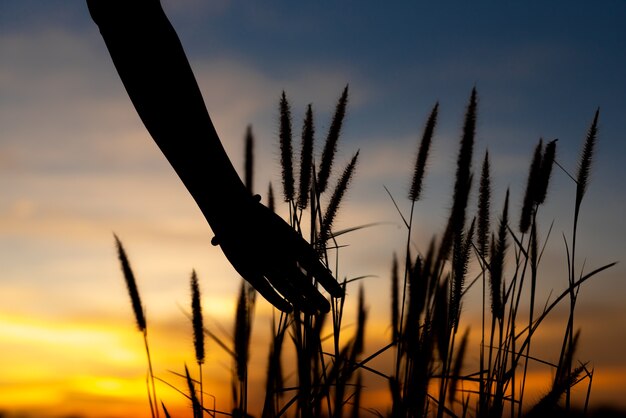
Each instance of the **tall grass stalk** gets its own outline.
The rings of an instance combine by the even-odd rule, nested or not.
[[[576,192],[572,235],[571,256],[568,262],[570,269],[569,279],[570,289],[570,308],[567,328],[565,333],[568,347],[574,347],[574,314],[578,291],[574,291],[573,286],[576,276],[576,257],[577,229],[581,205],[587,189],[591,167],[595,151],[597,140],[599,109],[597,109],[592,122],[587,133],[586,139],[580,157],[576,179]],[[563,348],[559,363],[559,367],[563,366],[567,367],[568,379],[571,378],[571,365],[563,364],[567,351]],[[571,394],[569,386],[566,391],[566,410],[570,410],[570,404]]]
[[[491,228],[490,214],[491,198],[491,186],[490,171],[489,154],[486,150],[482,166],[479,193],[477,223],[477,249],[478,257],[481,268],[482,290],[481,319],[481,338],[479,360],[479,407],[484,404],[485,350],[485,317],[486,295],[487,260],[489,248],[489,240]]]
[[[203,318],[202,312],[200,291],[197,276],[194,269],[191,276],[191,301],[192,319],[194,342],[195,355],[198,369],[200,388],[200,403],[202,408],[204,408],[203,385],[203,379],[202,366],[205,360],[205,344]]]
[[[118,255],[127,288],[130,298],[138,330],[142,333],[148,364],[148,396],[152,418],[159,418],[159,411],[155,386],[155,381],[150,353],[147,332],[147,324],[143,308],[137,286],[136,281],[127,256],[121,241],[118,236],[114,234]]]
[[[439,102],[437,102],[433,107],[425,125],[417,153],[409,195],[411,202],[409,221],[405,223],[407,227],[407,241],[405,255],[405,265],[402,288],[402,300],[400,310],[400,314],[397,328],[394,332],[402,330],[405,311],[409,267],[411,262],[410,251],[410,245],[412,230],[413,216],[416,202],[420,199],[431,146],[438,117]],[[396,356],[396,364],[395,377],[399,376],[401,364],[401,354],[403,342],[401,338],[393,339],[397,345]],[[396,302],[395,296],[391,304],[395,308]]]

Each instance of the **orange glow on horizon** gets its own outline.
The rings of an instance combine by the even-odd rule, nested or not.
[[[49,319],[35,319],[1,313],[0,318],[0,332],[2,336],[3,356],[0,360],[1,375],[0,410],[43,411],[47,413],[78,413],[91,417],[124,417],[129,416],[148,417],[146,378],[146,361],[141,334],[135,330],[131,321],[123,322],[59,322]],[[173,388],[186,392],[186,382],[171,372],[182,373],[186,363],[192,375],[197,377],[197,368],[193,359],[190,330],[187,323],[181,321],[181,326],[167,325],[155,322],[149,336],[155,374],[173,386],[157,381],[157,393],[171,412],[180,410],[184,414],[189,408],[187,399]],[[255,321],[250,364],[250,411],[254,414],[260,411],[262,403],[269,332],[270,311],[263,302],[259,307]],[[211,340],[207,338],[207,360],[204,366],[204,386],[208,402],[215,395],[218,410],[229,411],[231,407],[230,386],[232,359]],[[616,393],[616,387],[622,387],[626,381],[626,369],[597,370],[593,381],[592,400],[599,404],[606,404]],[[364,372],[365,395],[361,405],[385,413],[390,407],[388,384],[385,379]],[[549,388],[553,376],[550,368],[532,367],[526,379],[526,402],[537,401]],[[366,331],[366,355],[386,345],[389,337],[389,329],[385,321],[371,318]],[[392,348],[368,365],[388,375],[392,375],[394,352]],[[292,374],[293,352],[289,349],[284,352],[283,363],[286,375]],[[575,392],[575,400],[579,405],[585,397],[586,386],[584,382]],[[353,332],[348,313],[344,342]],[[234,302],[224,302],[224,308],[233,311]],[[468,354],[468,369],[475,354],[470,350]],[[436,383],[435,379],[431,383],[431,393],[436,393]],[[475,345],[477,336],[473,335],[469,343]],[[230,344],[229,337],[224,337],[224,342]],[[293,376],[290,383],[297,384]]]

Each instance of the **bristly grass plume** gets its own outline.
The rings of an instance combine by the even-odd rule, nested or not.
[[[148,363],[148,396],[152,418],[159,418],[159,411],[155,386],[155,381],[148,341],[147,328],[147,324],[143,308],[137,286],[136,281],[126,254],[120,239],[114,234],[115,239],[118,252],[118,256],[122,269],[125,281],[129,294],[136,322],[139,330],[142,334]]]
[[[594,116],[593,121],[588,131],[586,139],[578,166],[578,171],[576,179],[577,186],[576,193],[576,208],[579,208],[587,188],[591,165],[593,159],[597,138],[599,113],[599,109],[597,109]]]
[[[305,119],[303,124],[300,165],[299,190],[297,205],[301,209],[306,209],[309,200],[311,180],[313,165],[314,127],[312,106],[309,104],[307,108]]]
[[[507,241],[508,229],[509,190],[507,189],[504,205],[499,224],[497,237],[494,241],[492,238],[492,248],[490,272],[491,304],[492,312],[495,318],[502,320],[504,316],[503,297],[503,277],[504,263],[506,252],[508,245]]]
[[[321,161],[317,178],[317,192],[320,194],[324,193],[327,187],[334,159],[337,149],[337,145],[346,111],[346,108],[348,100],[348,86],[346,85],[336,106],[335,113],[332,120],[322,154]]]
[[[356,166],[359,154],[358,150],[345,169],[334,191],[327,208],[322,221],[320,233],[320,242],[323,243],[329,238],[333,223],[343,197],[349,185],[353,175],[354,170]]]
[[[119,259],[122,269],[124,278],[131,301],[131,303],[138,329],[143,333],[146,329],[146,321],[143,308],[137,286],[136,281],[125,251],[119,238],[114,234]]]
[[[285,92],[283,91],[280,101],[280,128],[279,139],[281,155],[282,176],[284,197],[285,201],[292,201],[294,198],[294,185],[293,162],[292,139],[291,113],[289,104],[287,100]]]
[[[538,193],[539,183],[541,174],[543,147],[543,140],[540,139],[534,151],[532,161],[529,170],[526,189],[524,197],[519,225],[520,232],[526,233],[531,225],[531,221],[535,211]]]
[[[191,300],[192,318],[194,342],[196,361],[200,364],[204,363],[205,357],[205,347],[204,330],[200,291],[197,276],[194,269],[191,276],[191,292],[192,296]]]
[[[439,259],[447,259],[456,236],[462,233],[464,228],[466,217],[466,210],[471,186],[472,176],[471,168],[475,136],[477,107],[477,92],[473,87],[466,111],[459,152],[458,153],[452,207],[450,216],[447,227],[441,242],[440,254]]]
[[[559,139],[554,139],[546,145],[542,158],[541,167],[539,175],[538,185],[536,200],[537,205],[543,204],[547,196],[548,187],[552,170],[556,156],[556,143]]]
[[[421,195],[423,179],[425,173],[428,156],[437,120],[439,103],[436,103],[432,110],[425,126],[416,160],[412,182],[409,194],[409,199],[412,201],[418,201]]]
[[[489,236],[491,227],[490,220],[491,183],[490,178],[490,171],[489,154],[486,150],[482,167],[478,203],[477,230],[477,240],[478,252],[481,258],[485,260],[487,256],[489,245]]]

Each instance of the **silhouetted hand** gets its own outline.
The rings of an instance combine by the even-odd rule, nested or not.
[[[133,104],[147,129],[191,194],[215,233],[214,243],[219,244],[233,267],[271,303],[279,309],[289,311],[292,305],[305,312],[329,311],[329,303],[311,282],[313,277],[334,297],[343,295],[343,289],[320,261],[314,249],[282,219],[264,206],[246,190],[225,152],[209,116],[195,79],[177,35],[164,13],[158,0],[87,0],[89,10],[102,35],[116,68]]]
[[[312,283],[312,276],[333,296],[339,297],[343,294],[343,290],[324,265],[319,261],[317,253],[299,234],[280,217],[259,202],[260,196],[255,196],[242,206],[235,217],[225,218],[220,227],[221,232],[216,235],[212,242],[220,245],[224,253],[236,270],[263,295],[266,299],[280,310],[289,311],[291,306],[274,289],[278,291],[298,309],[310,313],[317,311],[326,312],[330,309],[330,305]]]

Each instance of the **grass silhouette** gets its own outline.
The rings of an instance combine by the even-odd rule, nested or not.
[[[610,263],[587,272],[575,270],[578,217],[588,182],[596,143],[599,112],[595,114],[582,151],[578,171],[572,235],[567,246],[569,284],[553,299],[537,294],[537,282],[541,280],[541,259],[550,234],[543,241],[538,237],[540,208],[548,195],[553,163],[558,165],[555,140],[544,145],[541,139],[532,156],[520,222],[510,220],[508,190],[497,222],[492,229],[491,160],[486,152],[481,168],[476,216],[472,216],[468,203],[473,181],[472,161],[478,105],[477,91],[472,89],[460,142],[450,214],[446,227],[438,237],[434,237],[426,253],[411,254],[408,245],[414,220],[413,212],[428,170],[428,149],[434,139],[439,104],[435,105],[427,121],[418,151],[409,194],[411,209],[407,217],[397,209],[407,229],[407,253],[392,258],[391,281],[391,341],[373,353],[365,352],[365,332],[367,328],[366,291],[359,287],[354,331],[345,339],[344,312],[347,296],[331,297],[329,313],[294,309],[292,313],[274,311],[262,408],[255,416],[333,417],[371,415],[395,417],[504,417],[577,416],[572,404],[572,387],[587,384],[583,413],[587,413],[593,373],[586,363],[576,363],[576,349],[580,333],[574,322],[576,302],[582,284],[616,263]],[[314,162],[314,123],[311,105],[307,108],[303,124],[301,162],[296,165],[293,160],[290,107],[284,92],[280,100],[280,139],[284,192],[291,227],[302,236],[305,224],[310,230],[309,242],[329,266],[330,253],[337,245],[335,237],[361,227],[336,232],[332,222],[353,177],[358,151],[339,177],[330,199],[323,198],[330,188],[320,187],[319,178],[329,179],[349,95],[346,87],[340,97],[319,169]],[[196,381],[186,368],[187,390],[194,417],[224,415],[249,416],[247,371],[255,305],[255,291],[242,281],[237,304],[233,342],[224,342],[202,324],[196,273],[192,273],[192,320],[198,366],[203,362],[199,329],[233,357],[233,410],[221,412],[203,405],[202,368]],[[534,357],[532,350],[534,337],[550,313],[558,306],[569,302],[569,313],[557,364]],[[470,331],[463,312],[464,296],[472,286],[482,286],[480,347],[471,347]],[[360,406],[367,393],[362,377],[369,373],[387,380],[391,401],[386,411],[374,411]],[[554,377],[542,399],[530,404],[526,396],[529,363],[538,362],[552,369]],[[370,367],[370,361],[390,352],[396,360],[385,370]],[[143,314],[136,286],[128,286],[134,311]],[[468,374],[467,357],[469,350],[478,350],[479,365]],[[294,350],[295,360],[292,370],[284,370],[281,360],[287,350]],[[116,239],[127,284],[130,268],[120,241]],[[252,168],[251,135],[248,129],[245,166]],[[298,385],[286,387],[286,374],[296,374]],[[159,402],[153,387],[148,389],[151,407]],[[295,187],[293,168],[300,167],[299,186]],[[342,281],[342,289],[356,285],[357,279]],[[326,322],[330,321],[331,335],[323,334]],[[314,278],[307,275],[308,286],[318,286]]]
[[[306,418],[373,415],[397,417],[474,417],[487,418],[572,414],[572,386],[587,383],[586,410],[594,371],[575,359],[580,333],[575,321],[575,308],[581,285],[615,263],[605,265],[588,272],[577,268],[578,222],[594,156],[599,115],[598,110],[589,129],[575,179],[576,191],[571,238],[564,237],[568,264],[568,285],[540,309],[537,285],[542,275],[542,257],[550,232],[542,242],[538,234],[539,211],[547,196],[553,165],[558,164],[556,142],[538,143],[532,157],[519,223],[510,220],[508,190],[496,228],[491,227],[490,159],[486,154],[481,169],[477,216],[469,205],[474,181],[473,160],[479,100],[476,88],[471,91],[462,128],[449,216],[441,234],[434,237],[426,253],[412,254],[410,243],[416,202],[420,199],[439,110],[437,103],[428,117],[417,153],[409,195],[410,214],[399,213],[407,230],[406,251],[392,260],[391,341],[372,353],[366,352],[367,312],[364,287],[359,288],[354,332],[350,333],[344,326],[347,288],[355,286],[359,278],[336,282],[340,264],[337,237],[368,225],[335,231],[334,221],[356,170],[358,150],[332,188],[334,162],[347,109],[349,89],[341,91],[318,164],[314,158],[315,136],[313,111],[309,106],[304,118],[300,164],[294,163],[292,113],[285,92],[280,96],[279,116],[283,195],[289,214],[286,220],[275,213],[272,187],[266,208],[253,193],[253,131],[247,130],[245,182],[237,175],[212,124],[180,41],[158,2],[132,2],[87,0],[92,19],[97,23],[118,72],[143,123],[197,203],[215,234],[213,241],[243,278],[236,309],[232,341],[224,342],[202,324],[197,277],[192,273],[192,328],[199,378],[195,380],[185,365],[186,390],[180,390],[191,404],[194,418],[219,414],[247,417],[250,393],[248,365],[257,291],[279,310],[274,312],[262,417],[292,416]],[[233,408],[228,412],[204,405],[202,333],[212,339],[232,357]],[[120,240],[115,238],[137,325],[142,332],[148,359],[148,394],[152,416],[170,415],[157,396],[152,366],[147,335],[147,323],[135,281]],[[569,312],[557,364],[534,357],[532,348],[537,331],[555,307],[569,302]],[[469,328],[463,308],[469,288],[482,284],[480,364],[468,373],[467,354],[472,349]],[[387,380],[391,402],[385,412],[361,407],[366,373]],[[540,362],[554,372],[549,391],[533,405],[526,398],[529,363]],[[280,360],[289,346],[295,357],[292,370],[283,370]],[[395,357],[387,369],[373,368],[372,361],[386,354]],[[295,374],[297,384],[287,386],[285,374]],[[301,167],[297,189],[295,168]],[[330,301],[320,291],[327,290]]]

